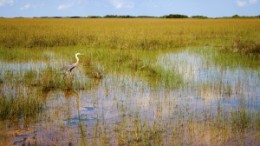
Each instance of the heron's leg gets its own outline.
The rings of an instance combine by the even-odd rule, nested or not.
[[[70,71],[71,80],[73,80],[73,76],[71,72]]]
[[[72,79],[72,75],[70,71],[70,79],[72,82],[73,77]]]
[[[72,75],[70,71],[69,73],[69,78],[70,76],[69,80],[70,78],[69,82],[69,85],[72,86]]]
[[[66,72],[65,74],[64,72],[63,78],[65,86],[67,86],[67,80],[66,82],[67,76]]]

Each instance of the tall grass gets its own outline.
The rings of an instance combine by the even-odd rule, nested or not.
[[[259,52],[259,42],[260,38],[259,19],[209,19],[205,20],[191,19],[184,20],[176,19],[173,20],[169,19],[0,19],[0,33],[5,35],[0,35],[0,46],[6,48],[24,47],[28,48],[43,47],[72,46],[79,45],[93,47],[107,47],[113,49],[144,49],[149,50],[174,48],[178,47],[206,45],[224,47],[244,51],[244,45],[250,47],[253,52]],[[237,43],[239,47],[234,47],[234,40],[246,40],[251,43]]]
[[[156,84],[160,86],[176,87],[182,84],[182,76],[178,74],[174,71],[170,72],[163,69],[156,65],[156,60],[159,54],[189,46],[203,46],[208,45],[217,48],[225,48],[224,51],[244,52],[257,54],[259,49],[258,46],[260,38],[259,19],[209,19],[205,20],[191,19],[184,20],[176,19],[173,20],[169,19],[0,19],[0,33],[5,35],[0,35],[0,59],[10,61],[24,61],[37,60],[51,62],[56,60],[49,60],[49,56],[42,52],[50,51],[55,53],[58,59],[74,61],[72,53],[81,52],[85,54],[81,59],[80,63],[85,71],[85,75],[91,78],[95,78],[97,74],[103,77],[107,74],[114,73],[124,73],[129,74],[143,78],[152,84]],[[58,88],[63,86],[62,80],[55,70],[49,68],[41,74],[41,77],[36,84],[45,86],[47,88]],[[34,80],[35,72],[28,72],[25,76],[29,84],[33,78]],[[226,63],[221,55],[214,60]],[[80,88],[86,88],[87,86],[77,83]],[[256,56],[256,61],[260,58]]]
[[[227,48],[224,49],[229,50],[230,50],[234,52],[240,52],[244,54],[250,54],[248,53],[255,54],[260,54],[260,42],[258,41],[255,42],[247,38],[245,39],[239,38],[235,38],[237,39],[234,39],[232,44],[231,47]]]
[[[34,116],[38,116],[37,115],[43,108],[43,104],[39,98],[37,97],[16,97],[12,98],[0,98],[0,116],[1,120],[6,119],[10,119],[27,118]]]
[[[38,113],[42,111],[44,107],[44,105],[43,101],[40,96],[41,95],[39,91],[35,89],[31,89],[28,87],[21,85],[15,84],[17,85],[6,84],[5,86],[5,90],[2,90],[0,94],[0,119],[3,120],[9,119],[11,120],[26,119],[24,120],[29,119],[32,117],[36,117]]]
[[[238,100],[236,92],[245,92],[242,99],[253,96],[257,93],[248,93],[243,87],[252,80],[245,81],[239,79],[230,83],[233,78],[227,80],[228,82],[222,82],[223,78],[230,77],[225,75],[225,70],[229,74],[229,69],[242,67],[259,68],[258,48],[260,27],[258,19],[216,19],[199,20],[137,19],[0,19],[0,37],[0,93],[0,120],[11,119],[31,118],[39,115],[44,109],[44,105],[50,106],[48,110],[55,120],[64,122],[63,115],[73,113],[74,99],[64,98],[68,104],[68,112],[59,107],[67,107],[62,104],[62,94],[58,94],[49,100],[46,97],[50,90],[63,89],[61,90],[72,89],[79,90],[84,89],[88,93],[80,93],[83,98],[77,107],[82,110],[89,105],[93,106],[94,111],[97,116],[96,123],[89,123],[83,120],[79,122],[77,133],[70,133],[68,128],[58,122],[57,126],[52,120],[39,126],[49,125],[50,132],[58,142],[63,140],[59,132],[68,131],[78,144],[81,138],[82,146],[88,143],[96,145],[154,145],[201,145],[210,144],[231,145],[227,142],[218,140],[224,138],[224,134],[233,139],[235,130],[239,129],[252,131],[255,129],[259,131],[260,123],[259,112],[253,113],[248,108],[230,111],[229,108],[240,103],[233,103],[232,99]],[[200,81],[201,85],[194,81],[185,80],[184,75],[172,66],[168,65],[164,62],[159,63],[158,59],[165,54],[174,52],[188,45],[192,53],[197,53],[206,59],[198,63],[189,66],[200,66],[197,73],[211,74],[207,71],[213,71],[216,78],[212,81]],[[61,67],[75,61],[74,55],[77,51],[85,55],[80,57],[79,67],[72,71],[72,77],[65,77],[58,71]],[[189,56],[169,61],[188,70],[196,68],[190,68],[183,62],[193,56]],[[224,68],[210,70],[210,67],[220,66]],[[147,85],[158,87],[162,90],[154,90]],[[215,106],[214,101],[220,97],[219,105]],[[56,127],[62,127],[62,131],[54,132]],[[92,83],[99,87],[95,89],[91,88]],[[227,104],[221,99],[229,101],[234,104]],[[92,111],[84,111],[83,117]],[[206,45],[214,47],[197,47]],[[219,72],[221,73],[219,78],[216,77]],[[103,75],[98,79],[97,74]],[[240,86],[240,81],[245,82]],[[116,118],[112,117],[115,112]],[[44,64],[41,68],[39,64]],[[33,92],[36,89],[40,91]],[[167,88],[171,88],[168,92]]]

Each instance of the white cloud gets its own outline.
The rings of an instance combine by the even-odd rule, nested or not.
[[[111,2],[113,6],[117,9],[118,9],[122,8],[124,4],[123,0],[112,0]]]
[[[236,2],[237,6],[242,7],[246,6],[247,5],[251,5],[259,3],[258,2],[258,0],[236,0]]]
[[[32,6],[29,2],[28,4],[26,4],[19,9],[23,10],[28,9],[33,7],[33,4]]]
[[[135,4],[134,3],[130,3],[126,5],[125,6],[125,7],[130,9],[135,7]]]
[[[67,3],[63,4],[61,4],[56,8],[59,10],[64,10],[72,7],[76,5],[79,5],[83,3],[83,0],[67,0]]]
[[[243,0],[237,0],[236,2],[239,7],[244,7],[247,3],[247,1]]]
[[[6,5],[13,5],[14,1],[15,0],[0,0],[0,7]]]
[[[63,4],[59,5],[57,9],[59,10],[63,10],[71,7],[73,5],[69,4]]]
[[[132,8],[136,5],[131,1],[123,0],[110,0],[111,4],[117,9],[126,8]]]
[[[250,5],[251,4],[255,4],[258,3],[258,0],[249,0]]]

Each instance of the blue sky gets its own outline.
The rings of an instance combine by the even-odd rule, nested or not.
[[[141,15],[160,16],[170,14],[184,14],[189,16],[196,15],[203,15],[211,17],[230,16],[235,14],[242,15],[260,15],[260,0],[0,0],[0,16],[5,17],[17,17],[22,16],[22,17],[45,16],[90,16],[94,15],[103,16],[108,14],[119,15]]]

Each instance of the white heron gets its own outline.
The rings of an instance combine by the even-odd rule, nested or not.
[[[61,69],[62,73],[66,74],[64,75],[70,74],[73,69],[77,66],[79,62],[79,58],[77,57],[80,55],[84,55],[80,53],[77,53],[75,54],[76,62],[69,65],[65,66],[62,68]]]

